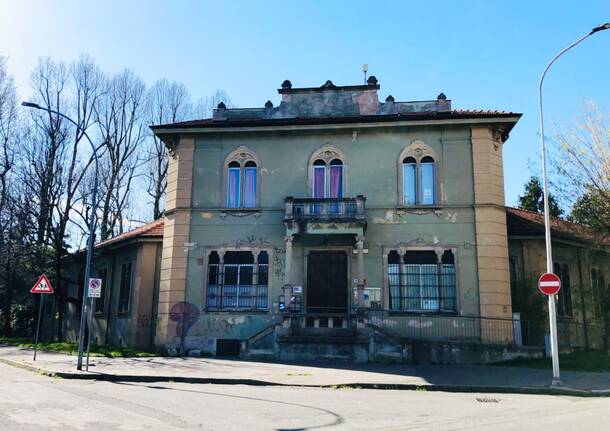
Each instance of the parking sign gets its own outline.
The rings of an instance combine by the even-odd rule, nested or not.
[[[102,283],[102,279],[96,278],[90,278],[89,280],[88,291],[87,296],[90,298],[100,298],[101,296]]]

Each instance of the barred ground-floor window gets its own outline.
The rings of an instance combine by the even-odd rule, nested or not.
[[[433,250],[414,250],[406,251],[402,256],[396,249],[389,252],[387,269],[388,273],[389,309],[397,311],[432,312],[453,312],[457,311],[455,258],[451,250],[446,250],[439,254]]]
[[[254,309],[263,310],[268,309],[269,252],[263,250],[256,254],[251,251],[226,251],[222,255],[215,251],[211,252],[208,260],[207,293],[206,305],[208,309],[215,310],[246,309]]]

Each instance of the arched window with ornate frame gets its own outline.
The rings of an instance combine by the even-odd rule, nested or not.
[[[245,146],[241,146],[230,153],[225,160],[223,170],[223,200],[225,208],[230,209],[257,208],[260,204],[260,188],[261,180],[260,169],[261,165],[260,160],[256,154]]]
[[[400,206],[434,206],[440,204],[440,178],[439,159],[435,151],[421,141],[415,140],[399,154],[397,170],[398,174],[398,198]]]
[[[346,194],[346,177],[347,165],[345,156],[342,151],[330,145],[326,145],[313,153],[310,157],[308,165],[308,195],[313,198],[343,198]]]

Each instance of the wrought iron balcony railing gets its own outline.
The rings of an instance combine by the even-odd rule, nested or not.
[[[287,197],[285,200],[285,219],[296,221],[318,220],[345,221],[354,221],[365,220],[365,213],[364,215],[366,197],[360,195],[354,198],[299,198]]]

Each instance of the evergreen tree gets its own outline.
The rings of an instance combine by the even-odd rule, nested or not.
[[[532,176],[529,181],[525,185],[524,194],[519,197],[519,208],[538,213],[544,213],[543,188],[540,181],[536,176]],[[563,214],[563,210],[559,206],[556,200],[552,194],[549,194],[549,202],[550,216],[559,218]]]

